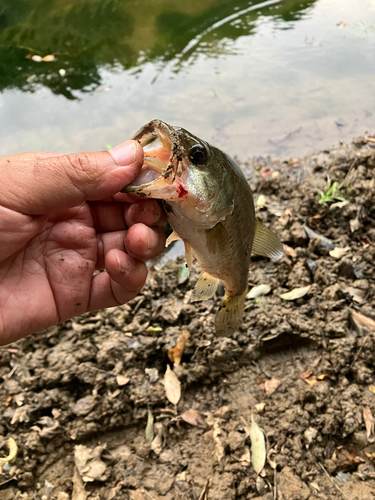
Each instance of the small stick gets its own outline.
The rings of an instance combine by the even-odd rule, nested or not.
[[[365,136],[364,140],[371,143],[375,143],[375,138],[367,136]]]
[[[345,500],[350,500],[337,484],[335,483],[333,479],[329,474],[328,472],[320,462],[318,462],[318,464],[329,479],[333,485],[341,494]]]

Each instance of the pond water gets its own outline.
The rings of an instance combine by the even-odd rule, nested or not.
[[[371,0],[269,0],[265,1],[225,0],[192,0],[185,2],[164,0],[1,0],[0,8],[0,156],[30,150],[45,150],[67,152],[101,149],[125,140],[150,119],[157,118],[182,126],[243,160],[248,157],[269,154],[283,158],[298,156],[335,145],[342,140],[348,141],[354,136],[374,131],[375,91],[375,2]],[[38,62],[29,57],[55,55],[54,61]]]

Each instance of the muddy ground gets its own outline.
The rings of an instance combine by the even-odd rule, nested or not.
[[[0,349],[0,455],[8,455],[7,440],[14,437],[19,449],[14,464],[6,464],[0,479],[0,499],[121,500],[261,500],[375,499],[375,440],[372,417],[375,413],[374,335],[375,315],[375,150],[358,139],[355,144],[286,163],[257,158],[243,165],[255,193],[259,218],[276,232],[286,246],[286,257],[277,262],[255,256],[249,271],[250,285],[270,284],[270,293],[247,301],[244,325],[229,338],[214,335],[214,313],[220,298],[201,304],[189,304],[189,295],[199,272],[195,270],[188,281],[179,284],[182,260],[154,266],[142,294],[126,306],[87,315]],[[180,366],[173,368],[181,383],[182,395],[176,407],[167,400],[163,380],[170,351],[183,329],[190,333]],[[248,427],[253,418],[267,435],[268,459],[259,478],[252,465]],[[349,187],[346,203],[318,205],[317,196],[327,183],[327,175]],[[280,294],[306,286],[303,297],[285,301]],[[193,409],[189,424],[180,416]]]

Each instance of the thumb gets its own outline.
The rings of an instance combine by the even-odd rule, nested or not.
[[[26,153],[0,158],[0,204],[7,208],[31,215],[45,214],[63,210],[80,204],[87,200],[98,200],[110,197],[118,192],[135,178],[141,167],[143,159],[143,149],[137,141],[128,141],[108,151],[62,155],[51,153]]]

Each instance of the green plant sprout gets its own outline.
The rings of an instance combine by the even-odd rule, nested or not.
[[[327,175],[327,184],[324,190],[319,192],[317,199],[319,204],[327,205],[329,203],[344,201],[348,201],[342,191],[342,188],[345,187],[343,183],[340,183],[336,181],[332,182],[332,179]],[[346,186],[346,196],[350,195],[349,194],[349,185]]]

